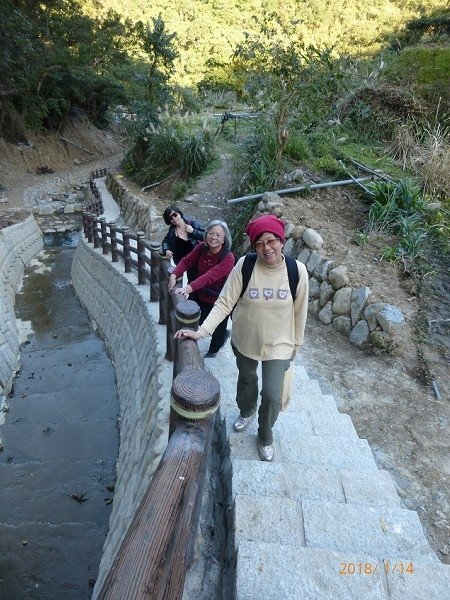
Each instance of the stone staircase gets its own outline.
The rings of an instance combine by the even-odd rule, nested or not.
[[[427,541],[417,514],[404,508],[389,473],[378,469],[367,441],[359,438],[349,416],[338,412],[333,396],[322,394],[318,383],[310,379],[297,357],[295,380],[295,396],[287,410],[281,414],[274,428],[275,460],[270,464],[259,459],[256,446],[257,424],[254,420],[246,431],[237,434],[233,429],[233,422],[238,413],[234,400],[237,374],[231,349],[228,343],[213,361],[206,359],[205,364],[220,381],[224,445],[229,448],[223,467],[230,477],[229,540],[228,561],[235,565],[235,600],[318,600],[343,599],[439,600],[449,597],[450,567],[441,563]],[[207,339],[199,344],[207,347]]]
[[[231,347],[228,342],[215,359],[205,359],[205,366],[219,380],[221,388],[221,404],[220,408],[224,480],[229,486],[228,526],[229,536],[227,555],[234,592],[224,592],[223,599],[248,600],[442,600],[450,597],[450,567],[440,562],[427,541],[417,514],[404,508],[389,473],[378,469],[367,440],[359,438],[349,416],[338,412],[333,396],[323,395],[317,382],[310,379],[301,364],[301,354],[296,358],[295,395],[288,409],[280,415],[274,429],[275,458],[273,463],[262,462],[257,454],[255,421],[242,433],[233,432],[233,422],[238,413],[235,398],[237,371]],[[102,190],[107,220],[116,220],[118,208],[106,191]],[[165,389],[171,386],[171,365],[163,360],[161,374]],[[164,355],[165,328],[158,325],[159,345]],[[209,339],[198,341],[203,356],[210,344]],[[158,322],[157,307],[154,303],[155,321]]]

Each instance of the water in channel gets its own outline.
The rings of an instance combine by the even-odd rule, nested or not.
[[[0,454],[0,600],[82,600],[91,598],[93,584],[97,575],[114,495],[115,465],[118,449],[117,417],[119,406],[113,366],[100,337],[93,331],[87,313],[80,304],[70,283],[70,270],[79,234],[44,236],[45,248],[26,270],[22,290],[16,295],[16,314],[20,328],[28,334],[21,347],[21,369],[15,380],[13,390],[3,410],[0,431],[4,449]]]

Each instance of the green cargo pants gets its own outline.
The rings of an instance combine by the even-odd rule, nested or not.
[[[290,365],[290,360],[276,360],[261,361],[262,367],[262,378],[261,401],[258,416],[258,435],[261,445],[269,445],[273,443],[272,428],[278,417],[281,407],[281,400],[284,374]],[[257,372],[258,362],[243,355],[232,345],[232,348],[236,358],[236,362],[239,372],[237,386],[236,400],[241,416],[248,417],[256,411],[258,399],[258,377]]]

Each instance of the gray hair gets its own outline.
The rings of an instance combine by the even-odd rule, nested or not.
[[[207,245],[206,237],[209,231],[215,226],[219,226],[223,229],[224,233],[224,240],[223,249],[228,252],[231,248],[232,242],[231,234],[229,230],[228,226],[224,221],[218,220],[212,220],[207,226],[205,230],[205,244]]]

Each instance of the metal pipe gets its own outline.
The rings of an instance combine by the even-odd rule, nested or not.
[[[300,187],[277,190],[271,192],[279,195],[294,193],[307,190],[341,186],[368,181],[372,181],[373,177],[363,177],[365,178],[352,179],[333,182],[328,182],[316,184],[300,186]],[[227,203],[231,204],[235,204],[247,201],[260,199],[265,192],[263,193],[240,197],[228,200]]]

